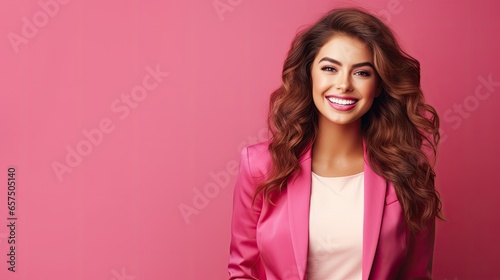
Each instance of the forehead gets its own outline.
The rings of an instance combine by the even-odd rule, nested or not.
[[[335,34],[327,40],[327,42],[322,46],[317,55],[316,60],[318,60],[326,56],[337,60],[343,63],[349,63],[356,64],[354,63],[364,62],[368,61],[373,63],[373,56],[371,51],[367,44],[361,40],[352,36],[341,34]]]

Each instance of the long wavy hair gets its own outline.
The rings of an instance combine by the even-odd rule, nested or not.
[[[339,8],[330,11],[309,28],[299,32],[294,38],[284,64],[282,74],[282,85],[270,95],[268,126],[270,133],[269,148],[273,163],[268,177],[258,185],[253,198],[254,202],[259,193],[263,192],[265,200],[273,204],[273,196],[283,191],[289,178],[301,169],[299,158],[315,141],[318,130],[318,111],[313,102],[312,95],[311,65],[321,47],[335,34],[349,35],[362,40],[372,52],[375,70],[379,76],[382,86],[382,92],[374,101],[369,111],[361,117],[362,136],[366,144],[367,156],[370,165],[375,172],[393,184],[402,207],[409,228],[413,233],[426,228],[426,222],[437,217],[444,219],[441,213],[441,203],[438,192],[435,188],[435,173],[433,169],[440,137],[439,130],[439,118],[434,108],[426,103],[420,86],[420,63],[401,49],[391,29],[379,19],[368,12],[358,8]]]

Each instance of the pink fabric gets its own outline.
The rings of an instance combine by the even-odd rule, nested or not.
[[[253,194],[257,185],[270,170],[271,158],[268,148],[268,141],[244,147],[241,152],[239,172],[234,189],[230,252],[228,267],[229,279],[250,279],[271,280],[284,279],[289,280],[306,279],[306,271],[308,243],[309,208],[311,185],[311,150],[310,148],[299,158],[302,170],[290,178],[286,189],[275,201],[275,206],[263,202],[261,194],[256,200],[253,209],[251,206]],[[435,232],[435,220],[430,222],[428,231],[419,233],[413,238],[406,224],[402,210],[393,186],[373,171],[367,163],[365,150],[364,180],[365,184],[364,206],[362,279],[431,279],[433,252]]]

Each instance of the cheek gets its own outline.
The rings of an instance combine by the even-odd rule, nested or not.
[[[324,76],[317,74],[312,76],[312,84],[313,92],[320,94],[328,88],[328,78],[327,80]]]
[[[359,86],[359,88],[362,92],[365,98],[374,98],[376,94],[377,90],[377,85],[375,81],[368,81],[361,83]]]

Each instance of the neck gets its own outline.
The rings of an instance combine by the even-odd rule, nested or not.
[[[361,122],[359,119],[357,122],[345,125],[340,125],[333,123],[326,119],[320,117],[318,121],[318,133],[312,148],[312,156],[316,161],[325,162],[331,162],[343,158],[356,158],[363,157],[363,139],[361,133]]]

